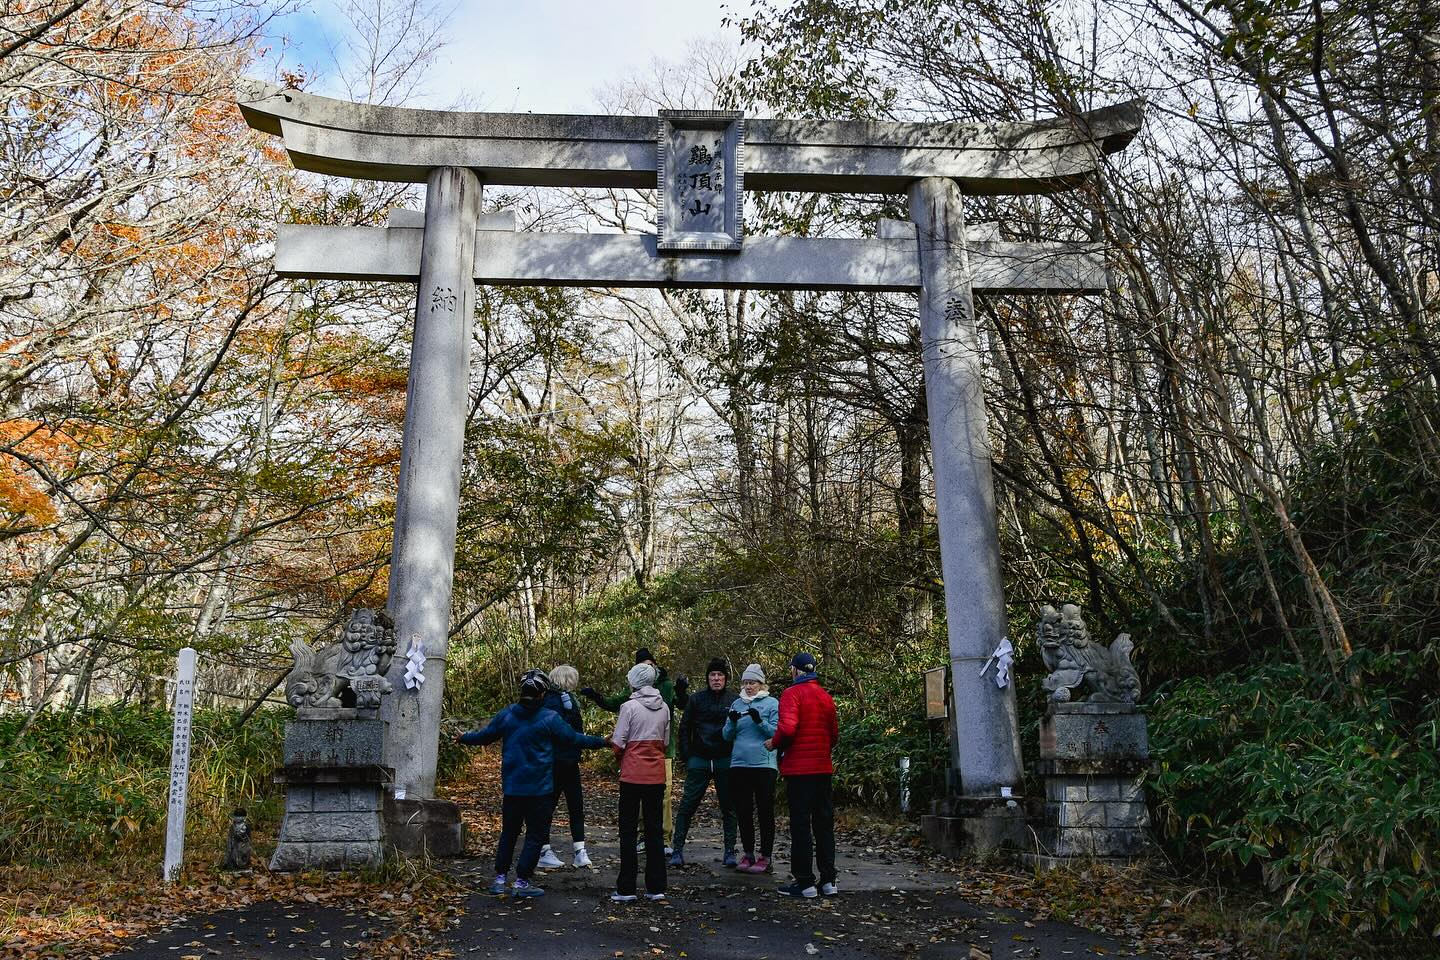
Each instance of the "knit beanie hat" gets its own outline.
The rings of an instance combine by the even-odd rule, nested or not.
[[[742,675],[742,681],[756,681],[762,684],[766,683],[766,679],[762,667],[757,663],[751,663],[745,669]]]
[[[726,676],[727,680],[730,676],[730,670],[728,662],[722,658],[717,657],[711,659],[707,667],[707,675],[712,672],[721,672]]]
[[[634,663],[638,664],[656,659],[652,655],[648,648],[641,647],[635,651]]]
[[[627,682],[631,688],[637,690],[647,686],[653,686],[657,679],[659,673],[655,667],[647,663],[637,663],[627,674]]]

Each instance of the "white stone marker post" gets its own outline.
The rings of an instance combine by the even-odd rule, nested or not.
[[[183,860],[195,673],[196,652],[192,647],[181,648],[178,655],[173,710],[172,759],[170,774],[163,879],[168,883],[177,879]]]
[[[395,692],[383,700],[382,715],[389,720],[385,756],[395,771],[395,788],[409,798],[433,798],[453,584],[453,572],[465,425],[468,406],[469,348],[475,300],[474,257],[482,188],[477,174],[469,168],[439,167],[428,177],[419,283],[410,363],[387,607],[394,621],[398,649],[388,675]],[[406,656],[418,640],[425,655],[424,682],[407,689],[404,679]]]
[[[1014,684],[1001,688],[980,670],[1007,632],[983,382],[983,369],[966,248],[961,190],[948,177],[916,180],[909,192],[910,211],[917,228],[921,272],[920,315],[923,366],[934,467],[934,479],[954,697],[954,734],[958,752],[961,795],[968,797],[999,797],[1002,787],[1017,788],[1021,781],[1021,761]]]

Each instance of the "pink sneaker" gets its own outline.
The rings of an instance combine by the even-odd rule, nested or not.
[[[753,861],[747,872],[754,874],[762,874],[770,872],[771,868],[770,859],[761,855]]]
[[[753,857],[748,853],[742,856],[737,865],[737,870],[744,872],[749,872],[755,861]]]

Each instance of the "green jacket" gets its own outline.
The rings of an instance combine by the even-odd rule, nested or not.
[[[667,742],[666,757],[672,760],[676,754],[676,732],[675,713],[677,694],[673,683],[669,678],[666,672],[662,667],[656,686],[663,700],[671,712],[671,722],[669,726],[669,738]],[[596,704],[609,711],[618,713],[621,705],[629,699],[632,692],[628,685],[609,697],[596,691],[591,698]],[[680,706],[683,710],[688,697],[680,695]]]

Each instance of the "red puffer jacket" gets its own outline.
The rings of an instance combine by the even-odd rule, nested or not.
[[[830,754],[838,740],[838,727],[835,706],[831,697],[812,674],[798,680],[781,694],[779,701],[779,721],[774,740],[775,749],[782,751],[779,768],[780,775],[792,776],[834,773]]]

